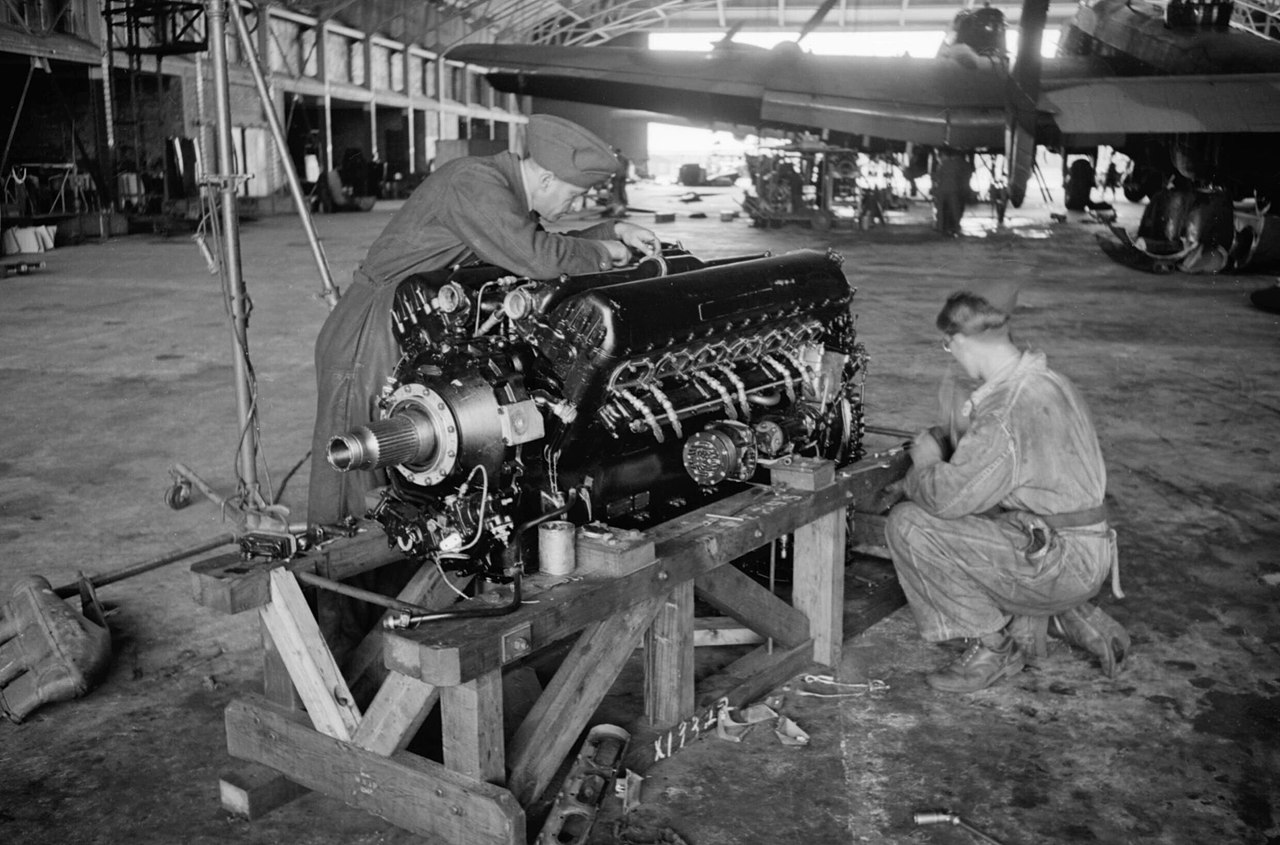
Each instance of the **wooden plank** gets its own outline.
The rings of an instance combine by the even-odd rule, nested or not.
[[[302,785],[379,816],[430,841],[460,845],[525,845],[525,819],[523,810],[507,790],[449,771],[444,766],[403,751],[386,757],[321,734],[299,721],[300,716],[255,696],[231,702],[225,712],[230,755],[272,767]]]
[[[503,720],[501,669],[492,671],[461,685],[441,688],[441,709],[444,764],[450,769],[481,781],[502,784],[506,777]]]
[[[383,682],[352,736],[352,743],[374,753],[387,756],[404,749],[413,738],[440,697],[439,689],[418,679],[391,672]]]
[[[825,515],[798,529],[794,535],[793,584],[792,602],[809,620],[809,630],[814,641],[814,660],[832,667],[839,667],[843,637],[844,571],[847,523],[845,510],[841,508]]]
[[[785,649],[774,648],[771,653],[767,645],[760,646],[702,682],[698,697],[699,705],[707,705],[722,697],[727,698],[731,706],[738,707],[757,700],[776,687],[814,665],[812,641],[807,640],[791,648]]]
[[[615,614],[639,601],[665,594],[677,584],[730,561],[843,505],[853,493],[839,482],[814,493],[752,489],[740,495],[744,504],[736,513],[740,521],[713,520],[687,525],[682,518],[675,520],[690,529],[656,545],[659,560],[629,575],[604,581],[588,579],[558,585],[540,594],[538,604],[528,604],[503,617],[497,636],[493,619],[460,619],[439,621],[415,630],[388,632],[386,660],[388,667],[442,686],[452,686],[503,665],[502,633],[527,628],[530,648],[535,650],[565,638],[593,622]],[[860,483],[857,477],[847,483],[853,487]],[[720,503],[733,503],[737,496]]]
[[[717,610],[728,615],[767,638],[774,638],[786,647],[809,638],[810,629],[809,620],[801,611],[789,605],[734,566],[723,566],[715,570],[698,576],[694,583],[701,598]]]
[[[645,666],[644,685],[646,718],[653,724],[666,725],[677,722],[692,709],[694,702],[694,591],[692,582],[684,582],[673,589],[662,605],[645,635]]]
[[[302,705],[287,668],[265,624],[259,624],[263,652],[263,693],[267,699],[291,709],[301,709]]]
[[[260,615],[278,649],[296,689],[317,730],[339,739],[348,740],[359,722],[360,713],[308,606],[295,577],[286,569],[276,569],[269,574],[273,602],[260,609]]]
[[[665,602],[664,596],[638,601],[623,612],[585,627],[549,685],[513,738],[509,751],[510,789],[522,806],[528,806],[540,796],[578,739],[588,720],[612,685],[646,629]]]
[[[244,561],[237,551],[198,561],[190,566],[193,594],[196,603],[222,613],[233,614],[263,606],[270,601],[269,571],[282,567],[292,570],[304,570],[338,580],[391,563],[404,557],[399,550],[389,546],[384,533],[376,526],[354,537],[337,539],[323,548],[285,563],[274,561]]]
[[[190,568],[192,595],[196,603],[211,610],[225,614],[233,614],[264,605],[269,602],[269,585],[265,573],[269,567],[244,561],[238,552],[230,552],[195,562]]]
[[[730,617],[697,617],[695,621],[694,640],[695,648],[738,645],[757,644],[764,642],[765,638]]]
[[[233,814],[248,820],[254,820],[308,793],[308,788],[295,783],[274,770],[257,764],[247,763],[235,771],[224,773],[219,782],[220,800],[224,809]]]

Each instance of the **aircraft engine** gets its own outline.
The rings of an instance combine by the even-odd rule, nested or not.
[[[789,455],[822,456],[844,464],[862,455],[862,388],[866,359],[849,312],[853,291],[842,271],[840,255],[810,250],[704,262],[675,246],[621,271],[534,282],[486,265],[412,277],[400,284],[393,312],[394,330],[404,356],[377,401],[378,419],[331,439],[327,459],[339,471],[386,469],[389,482],[369,514],[409,557],[434,559],[447,569],[501,579],[535,561],[537,550],[535,524],[552,518],[641,529],[742,489],[763,465]]]

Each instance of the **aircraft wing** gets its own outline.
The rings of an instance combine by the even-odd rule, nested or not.
[[[1039,102],[1040,109],[1051,113],[1055,123],[1064,134],[1169,133],[1280,133],[1280,73],[1122,77],[1046,81]]]
[[[549,98],[676,115],[702,124],[719,121],[745,126],[834,131],[877,138],[970,149],[1003,149],[1008,75],[1001,67],[980,60],[975,67],[937,58],[814,56],[787,44],[771,50],[737,47],[700,53],[632,48],[463,45],[449,52],[448,58],[499,69],[487,77],[498,90]],[[1211,75],[1125,76],[1110,75],[1100,63],[1068,56],[1045,60],[1037,110],[1065,136],[1113,136],[1122,134],[1280,131],[1280,73]]]
[[[675,115],[705,122],[720,121],[750,126],[832,131],[926,144],[974,148],[999,148],[1003,145],[1005,73],[990,63],[967,69],[950,62],[907,58],[812,56],[789,44],[769,50],[734,47],[702,53],[607,47],[590,48],[501,45],[463,45],[448,52],[448,58],[498,70],[487,77],[499,91]]]

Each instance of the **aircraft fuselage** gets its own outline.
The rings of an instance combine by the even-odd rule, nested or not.
[[[1229,3],[1193,5],[1173,1],[1167,10],[1136,0],[1101,0],[1080,6],[1074,19],[1064,27],[1058,54],[1100,60],[1121,77],[1247,75],[1280,73],[1280,43],[1241,29],[1228,27]],[[1127,192],[1132,199],[1152,192],[1178,176],[1196,186],[1226,188],[1236,199],[1260,194],[1273,199],[1280,191],[1280,131],[1252,131],[1248,132],[1220,132],[1128,134],[1115,146],[1135,161],[1134,183]]]

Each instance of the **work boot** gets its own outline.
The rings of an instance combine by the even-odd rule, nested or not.
[[[1015,675],[1025,667],[1025,660],[1022,650],[1014,639],[1006,635],[1001,645],[994,648],[985,644],[980,640],[975,640],[958,660],[940,672],[927,675],[926,682],[935,689],[943,692],[968,693],[987,688],[1006,676]]]
[[[1051,630],[1069,643],[1098,656],[1103,673],[1110,678],[1115,678],[1130,647],[1130,638],[1122,625],[1091,603],[1084,603],[1054,617]]]

